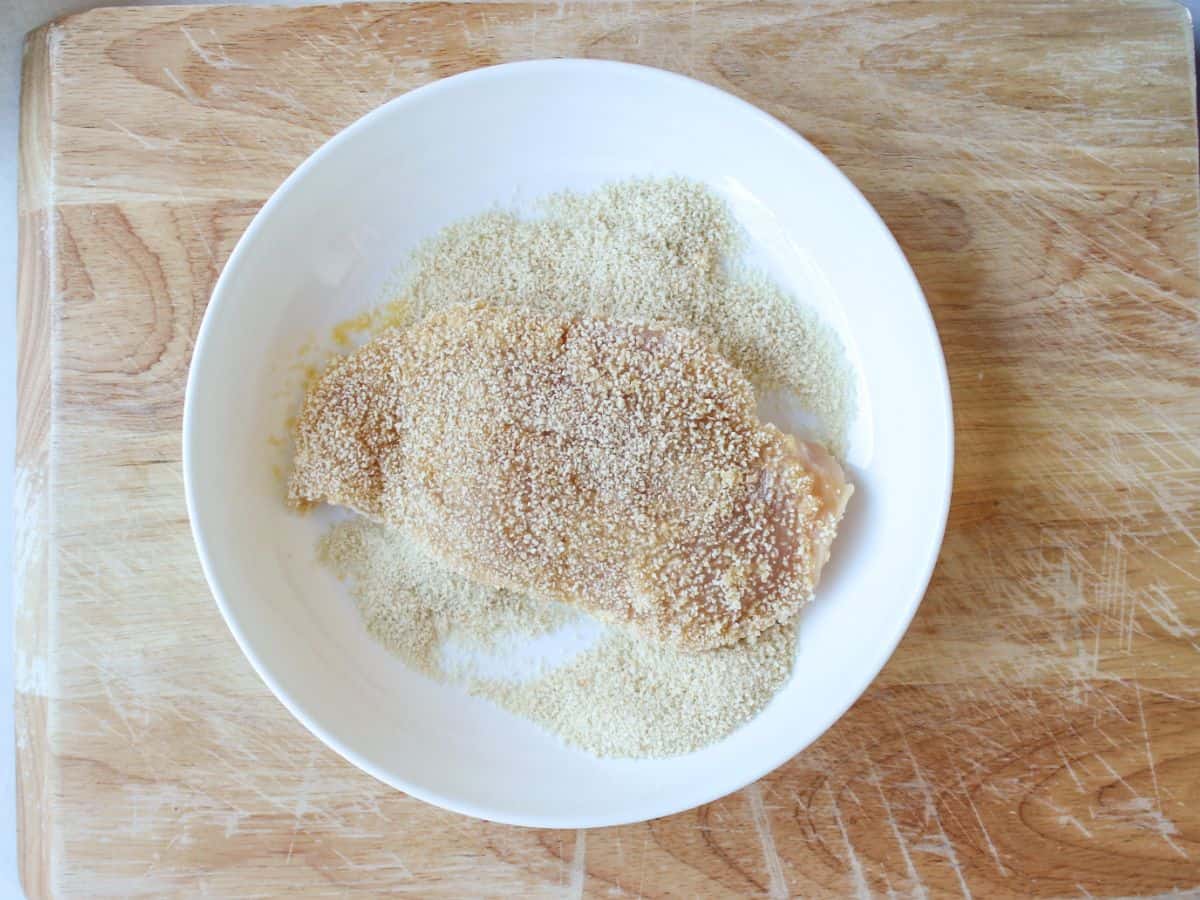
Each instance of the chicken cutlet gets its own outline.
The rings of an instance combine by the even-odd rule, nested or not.
[[[793,618],[812,595],[851,490],[838,463],[819,445],[796,440],[756,417],[753,387],[741,373],[691,330],[610,319],[556,316],[485,305],[452,307],[409,328],[392,330],[332,364],[308,392],[295,430],[296,456],[288,497],[299,507],[328,501],[404,530],[454,570],[480,583],[581,606],[604,620],[630,625],[645,635],[696,651],[727,645]]]

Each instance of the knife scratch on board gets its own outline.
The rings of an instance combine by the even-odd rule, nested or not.
[[[835,793],[827,779],[826,788],[828,792],[833,816],[847,854],[852,887],[856,900],[870,900],[872,893],[868,884],[861,861],[853,846],[842,816]],[[787,896],[785,884],[783,896]]]
[[[751,813],[752,821],[760,843],[768,876],[768,896],[774,900],[789,897],[788,887],[774,839],[769,818],[763,800],[761,783],[755,782],[744,789]]]

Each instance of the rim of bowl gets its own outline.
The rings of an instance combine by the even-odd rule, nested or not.
[[[520,61],[473,69],[419,86],[374,108],[331,137],[294,169],[260,208],[230,254],[214,286],[195,341],[185,390],[182,443],[184,486],[189,522],[205,579],[222,616],[244,656],[277,699],[311,733],[348,762],[387,785],[442,809],[497,823],[540,828],[583,828],[617,826],[673,815],[712,802],[750,785],[789,761],[825,734],[864,693],[896,651],[925,595],[941,549],[949,513],[954,469],[954,435],[951,394],[944,354],[926,297],[903,251],[878,212],[835,163],[793,129],[755,105],[711,84],[667,70],[615,60],[565,58]],[[214,573],[207,544],[195,514],[196,483],[192,475],[193,415],[197,365],[205,354],[213,314],[236,275],[241,259],[281,199],[336,147],[376,120],[398,109],[474,82],[539,69],[551,74],[561,70],[626,71],[644,78],[669,80],[722,99],[825,162],[831,178],[838,180],[868,216],[873,218],[903,264],[910,288],[920,300],[923,323],[936,351],[932,361],[938,369],[942,390],[935,399],[946,436],[946,468],[937,501],[939,527],[930,536],[920,567],[920,589],[907,599],[908,609],[877,665],[866,668],[847,702],[824,720],[812,739],[794,747],[784,747],[766,766],[708,790],[699,790],[695,797],[654,809],[647,802],[623,815],[565,817],[513,813],[485,808],[426,789],[376,767],[310,717],[273,676],[247,640]]]

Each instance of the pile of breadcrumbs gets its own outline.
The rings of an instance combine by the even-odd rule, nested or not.
[[[837,453],[843,449],[852,402],[849,369],[833,332],[763,277],[738,268],[739,233],[723,201],[698,183],[672,179],[623,181],[589,194],[562,194],[545,201],[539,217],[528,219],[506,212],[491,212],[447,227],[415,253],[392,300],[348,329],[410,324],[464,300],[516,305],[553,313],[635,319],[689,327],[704,336],[748,376],[758,392],[786,390],[821,424],[817,436]],[[531,638],[578,625],[586,616],[578,610],[480,586],[450,572],[406,536],[359,518],[335,524],[321,542],[321,558],[347,583],[370,632],[405,662],[430,677],[455,683],[543,726],[574,745],[601,756],[658,757],[687,753],[720,739],[756,714],[789,678],[795,651],[795,623],[770,628],[755,641],[693,654],[639,638],[616,626],[605,627],[589,647],[568,658],[510,677],[464,663],[463,648],[486,654],[513,650]]]

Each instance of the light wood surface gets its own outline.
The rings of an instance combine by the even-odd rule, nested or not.
[[[20,386],[17,698],[22,866],[31,896],[334,896],[396,892],[420,896],[1132,896],[1200,889],[1200,367],[1196,141],[1190,30],[1183,10],[1171,2],[1046,3],[385,5],[303,9],[193,8],[100,10],[53,24],[29,38],[24,80],[21,185]],[[895,231],[927,293],[945,346],[955,399],[958,450],[954,502],[942,557],[922,608],[892,661],[857,705],[817,744],[754,786],[704,808],[648,824],[588,832],[535,831],[480,823],[421,804],[352,769],[292,720],[243,660],[210,598],[191,544],[181,487],[180,434],[183,388],[194,335],[221,264],[267,194],[324,139],[384,100],[431,79],[499,61],[562,55],[620,58],[686,72],[754,102],[804,133],[852,177]]]

